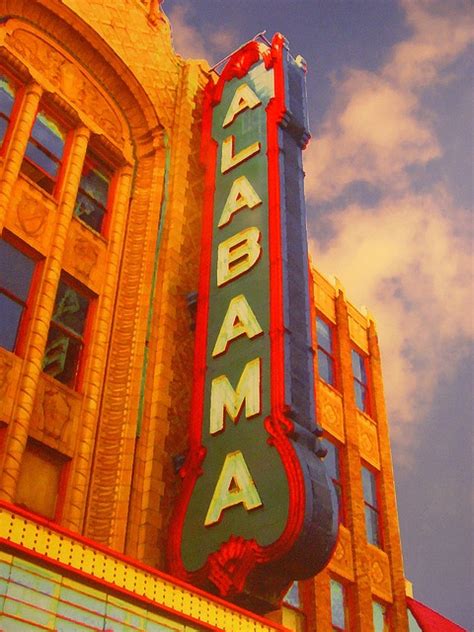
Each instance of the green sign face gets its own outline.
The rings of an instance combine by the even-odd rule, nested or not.
[[[221,102],[214,108],[212,134],[218,148],[215,170],[215,186],[206,365],[202,443],[207,452],[203,474],[197,480],[183,529],[182,550],[183,562],[188,570],[194,571],[202,567],[209,555],[236,533],[248,540],[255,539],[259,545],[266,546],[278,539],[285,527],[288,513],[288,486],[278,453],[268,442],[263,420],[270,414],[270,328],[268,222],[268,176],[266,107],[273,94],[273,73],[260,62],[242,79],[234,79],[225,85]],[[233,120],[224,126],[226,117]]]

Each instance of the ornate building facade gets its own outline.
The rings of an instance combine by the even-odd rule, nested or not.
[[[172,49],[170,27],[156,0],[91,0],[1,0],[0,49],[0,459],[0,628],[7,630],[45,629],[176,630],[308,630],[408,630],[407,605],[378,343],[373,320],[352,307],[342,290],[313,270],[317,408],[328,451],[327,465],[339,495],[340,519],[338,544],[328,568],[315,578],[294,585],[283,607],[260,617],[167,575],[166,548],[172,512],[180,485],[177,464],[187,448],[186,426],[190,415],[194,335],[193,294],[197,288],[204,179],[199,154],[203,91],[211,72],[202,62],[183,60]]]

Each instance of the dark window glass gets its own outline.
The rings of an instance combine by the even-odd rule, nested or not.
[[[344,509],[343,505],[342,486],[340,471],[340,451],[337,445],[326,439],[323,442],[323,447],[327,450],[327,454],[324,460],[327,472],[334,485],[338,501],[339,517],[339,521],[343,523],[344,519],[343,513]]]
[[[344,587],[341,583],[331,579],[330,584],[331,610],[331,619],[333,630],[346,630],[347,621],[346,620],[346,599]]]
[[[319,377],[327,383],[333,385],[334,383],[334,377],[333,362],[331,358],[327,356],[324,352],[318,349],[318,361]]]
[[[376,482],[374,473],[370,470],[364,467],[362,469],[363,478],[363,482],[364,500],[371,505],[376,507],[377,505]]]
[[[43,365],[43,370],[60,381],[70,386],[75,385],[83,344],[83,337],[89,304],[89,300],[65,282],[61,280],[57,293],[52,321],[50,327]]]
[[[0,145],[2,144],[9,124],[15,96],[13,87],[10,81],[5,76],[0,74]]]
[[[318,359],[318,367],[319,377],[329,384],[333,386],[335,385],[335,373],[334,368],[335,364],[333,352],[333,331],[331,326],[321,318],[317,317],[316,321],[317,327]]]
[[[356,404],[359,409],[365,412],[369,412],[368,384],[366,368],[366,359],[356,351],[352,349],[352,364],[354,379],[354,384]]]
[[[317,320],[318,345],[325,351],[329,354],[332,354],[332,339],[330,326],[325,321],[318,317]]]
[[[110,173],[103,165],[92,156],[88,155],[85,160],[75,207],[75,215],[96,231],[101,232],[106,211],[109,192],[110,180]]]
[[[0,337],[0,346],[14,352],[16,344],[18,332],[24,308],[23,304],[17,303],[4,294],[0,292],[0,312],[1,316]]]
[[[362,467],[362,475],[365,510],[365,519],[368,542],[376,546],[380,546],[380,536],[379,515],[377,493],[377,484],[376,475],[372,471],[365,467]]]
[[[1,238],[0,243],[0,313],[1,317],[0,334],[0,346],[14,352],[16,346],[21,320],[25,312],[35,265],[34,261]]]
[[[54,187],[59,171],[64,148],[65,138],[65,132],[57,122],[48,114],[40,110],[37,115],[27,147],[24,160],[22,166],[22,171],[40,186],[50,193],[53,192]]]

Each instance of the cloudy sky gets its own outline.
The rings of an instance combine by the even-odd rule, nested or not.
[[[171,21],[176,51],[187,57],[204,58],[213,64],[264,29],[269,38],[278,30],[288,37],[293,54],[302,54],[308,65],[308,95],[313,138],[305,154],[307,208],[312,257],[319,270],[339,278],[355,306],[365,305],[376,319],[382,348],[386,395],[389,413],[406,575],[414,582],[415,596],[467,628],[474,624],[472,613],[472,486],[472,349],[473,317],[472,276],[473,126],[473,72],[474,4],[465,0],[165,0],[164,9]]]

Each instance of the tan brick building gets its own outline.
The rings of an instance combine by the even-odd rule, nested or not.
[[[326,434],[329,466],[338,491],[342,516],[338,544],[328,568],[315,579],[299,583],[299,597],[283,609],[260,618],[166,576],[165,552],[170,516],[180,486],[173,459],[185,452],[192,383],[193,311],[189,296],[197,289],[203,178],[199,157],[202,96],[209,74],[203,63],[181,59],[172,49],[169,24],[156,0],[28,0],[1,0],[0,51],[0,301],[0,499],[0,613],[2,629],[227,630],[281,630],[280,621],[294,630],[374,630],[408,630],[405,587],[376,325],[347,301],[344,292],[314,271],[314,322],[318,324],[318,416]]]

